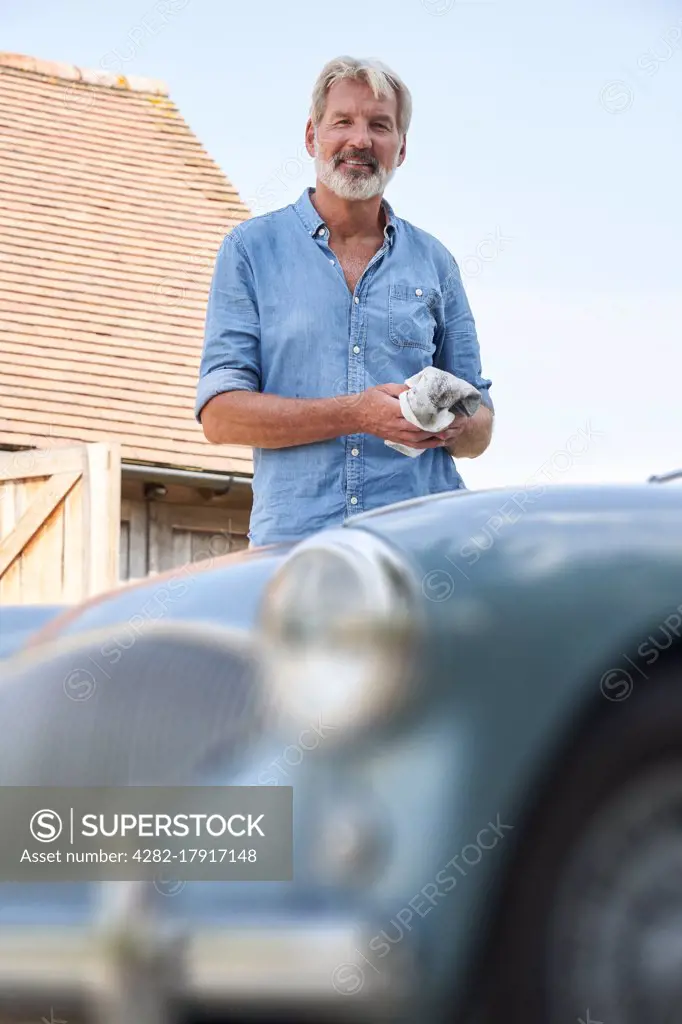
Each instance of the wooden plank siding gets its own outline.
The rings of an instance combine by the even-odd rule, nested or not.
[[[98,443],[59,449],[30,452],[0,452],[0,604],[55,604],[75,602],[114,587],[118,580],[118,561],[121,495],[120,453],[116,445]]]

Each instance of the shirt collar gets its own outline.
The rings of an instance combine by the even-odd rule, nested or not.
[[[328,228],[312,202],[310,196],[315,191],[314,187],[307,187],[294,205],[295,209],[308,233],[313,237],[322,229]],[[393,245],[397,229],[397,219],[392,208],[385,198],[381,200],[386,216],[386,226],[384,230],[384,235],[391,245]]]

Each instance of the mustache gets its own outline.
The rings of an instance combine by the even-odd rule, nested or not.
[[[379,166],[378,160],[368,151],[349,151],[341,152],[334,157],[334,168],[337,168],[340,163],[345,160],[354,160],[366,162],[375,172]]]

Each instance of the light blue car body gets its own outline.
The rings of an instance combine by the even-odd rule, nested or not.
[[[405,716],[381,734],[320,748],[295,767],[282,768],[282,736],[263,736],[237,777],[218,780],[227,784],[293,784],[296,804],[295,882],[264,885],[190,883],[172,906],[172,913],[191,919],[295,915],[312,919],[343,910],[370,919],[373,938],[361,951],[368,971],[380,971],[403,942],[414,954],[426,1006],[465,992],[485,950],[486,937],[497,912],[497,896],[541,784],[589,717],[628,690],[649,685],[653,663],[676,652],[682,605],[682,496],[675,489],[641,486],[553,488],[540,492],[501,490],[443,495],[403,503],[355,518],[346,529],[375,533],[410,565],[418,586],[426,632],[412,702]],[[250,631],[256,629],[263,589],[291,549],[260,549],[236,561],[225,559],[194,576],[172,573],[117,592],[88,606],[64,626],[62,634],[82,634],[104,627],[124,628],[147,601],[164,601],[166,619],[215,623]],[[380,870],[363,881],[351,878],[316,884],[315,834],[329,809],[330,796],[369,809],[383,824],[388,843]],[[88,912],[88,887],[4,887],[0,897],[2,920],[75,918]],[[2,611],[4,654],[27,636],[31,614],[37,628],[51,610]]]

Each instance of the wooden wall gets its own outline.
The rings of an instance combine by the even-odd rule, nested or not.
[[[207,490],[175,484],[165,484],[166,494],[162,497],[145,497],[145,484],[141,481],[124,479],[122,485],[120,555],[120,577],[122,581],[144,577],[150,573],[161,572],[193,562],[217,557],[249,546],[247,536],[252,497],[250,485],[235,484],[226,495],[218,496]]]

